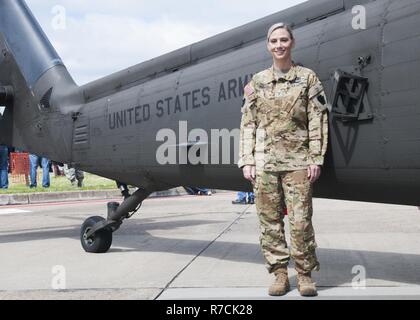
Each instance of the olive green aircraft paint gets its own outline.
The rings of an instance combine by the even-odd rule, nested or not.
[[[315,70],[323,82],[330,99],[330,146],[322,177],[315,190],[318,197],[415,205],[419,204],[417,192],[420,187],[420,2],[412,0],[350,1],[337,0],[310,1],[135,66],[82,86],[77,86],[23,0],[1,0],[0,8],[0,87],[12,88],[13,96],[0,93],[0,105],[7,106],[0,120],[0,143],[15,146],[60,162],[73,163],[83,170],[141,187],[151,192],[182,185],[191,185],[230,190],[246,190],[251,187],[244,179],[234,160],[237,153],[234,135],[240,124],[243,88],[253,74],[271,65],[271,58],[266,49],[266,30],[275,22],[284,21],[293,25],[297,45],[294,51],[295,62]],[[157,151],[166,141],[157,138],[160,130],[172,130],[178,139],[167,147],[176,154],[177,163],[161,165],[156,159]],[[352,25],[354,5],[362,5],[366,10],[366,29],[355,30]],[[182,161],[191,149],[206,152],[199,155],[209,162],[196,164]],[[346,95],[358,96],[353,102],[362,109],[356,111],[342,102]],[[233,135],[223,143],[217,140],[213,130]],[[349,82],[359,87],[361,92],[348,92],[340,96],[340,89],[349,88]],[[195,134],[207,137],[204,141],[193,138]],[[227,152],[222,146],[230,142]],[[222,159],[231,159],[227,165]]]

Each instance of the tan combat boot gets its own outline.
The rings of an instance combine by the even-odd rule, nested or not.
[[[270,286],[269,291],[269,295],[272,296],[280,296],[284,295],[290,290],[290,286],[288,276],[288,271],[287,267],[283,267],[285,268],[280,268],[275,271],[276,279],[274,283]]]
[[[310,297],[317,296],[317,292],[316,285],[312,280],[311,277],[311,273],[309,272],[310,273],[300,274],[300,272],[297,276],[297,287],[299,292],[301,296]]]

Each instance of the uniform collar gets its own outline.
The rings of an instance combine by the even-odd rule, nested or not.
[[[270,67],[269,70],[269,75],[267,78],[267,83],[275,82],[279,82],[281,80],[292,81],[296,79],[297,77],[297,67],[294,63],[288,73],[279,77],[276,74],[274,70],[274,66]]]

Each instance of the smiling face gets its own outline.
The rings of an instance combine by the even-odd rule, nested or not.
[[[274,60],[281,62],[291,61],[291,57],[292,49],[294,48],[295,42],[292,38],[287,29],[283,28],[278,28],[272,32],[268,41],[267,47],[269,51],[272,55]]]

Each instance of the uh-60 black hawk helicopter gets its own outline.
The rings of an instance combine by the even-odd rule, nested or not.
[[[109,203],[107,218],[93,217],[86,220],[81,229],[81,243],[87,252],[106,252],[111,246],[113,233],[142,203],[153,192],[183,185],[191,185],[230,190],[250,190],[251,186],[243,177],[236,164],[243,89],[253,74],[268,67],[272,61],[265,49],[265,35],[269,26],[280,21],[293,25],[297,44],[294,52],[295,62],[315,70],[323,82],[330,101],[330,144],[323,174],[315,189],[315,197],[414,205],[419,205],[417,192],[420,188],[420,2],[415,0],[333,0],[309,1],[259,20],[145,62],[82,86],[76,84],[23,0],[0,0],[0,105],[4,106],[0,121],[0,143],[14,146],[59,162],[72,164],[85,171],[139,187],[133,195],[121,203]],[[354,6],[364,6],[366,21],[365,28],[353,28]]]

